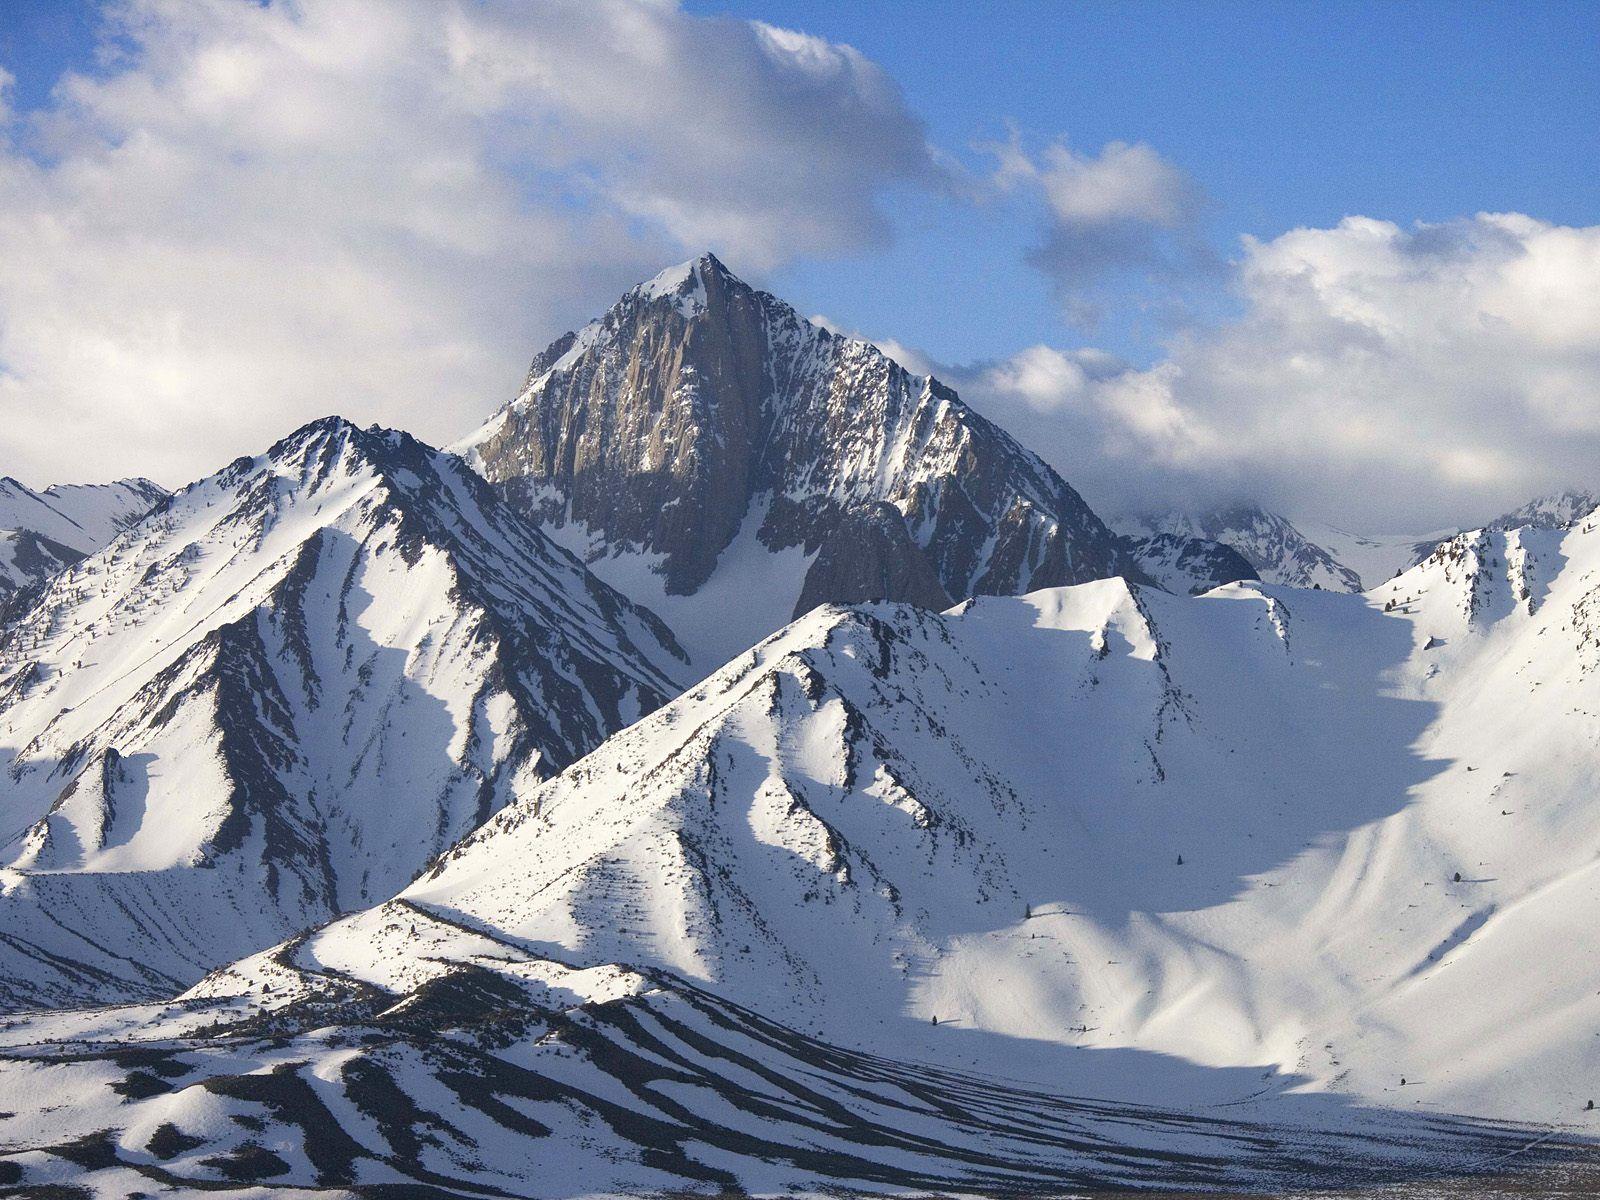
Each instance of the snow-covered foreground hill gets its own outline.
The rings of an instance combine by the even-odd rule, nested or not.
[[[177,493],[131,530],[55,579],[28,612],[0,632],[0,845],[0,1008],[9,1009],[168,995],[215,967],[342,912],[386,899],[478,822],[680,690],[683,664],[660,622],[613,592],[511,511],[463,463],[398,433],[359,429],[332,417]]]
[[[25,1113],[10,1140],[18,1173],[37,1180],[140,1164],[183,1180],[341,1178],[482,1181],[509,1194],[574,1194],[573,1171],[618,1188],[806,1184],[1063,1188],[1070,1182],[1273,1187],[1490,1164],[1549,1131],[1457,1123],[1443,1114],[1542,1124],[1584,1138],[1600,1068],[1600,958],[1590,949],[1600,878],[1596,711],[1600,704],[1600,526],[1461,535],[1368,596],[1236,583],[1193,599],[1111,580],[965,604],[943,616],[906,605],[820,608],[491,818],[395,899],[215,973],[170,1007],[17,1019],[3,1033],[19,1057],[0,1068],[0,1105]],[[73,1147],[40,1112],[45,1103],[72,1106]]]
[[[827,1044],[671,976],[622,968],[572,969],[400,902],[359,921],[375,952],[397,957],[400,942],[440,956],[427,981],[398,996],[347,978],[298,945],[258,962],[256,995],[198,996],[170,1006],[15,1020],[0,1028],[0,1098],[27,1100],[6,1123],[0,1183],[110,1200],[131,1196],[367,1196],[560,1198],[602,1195],[1089,1195],[1134,1188],[1273,1191],[1445,1181],[1451,1195],[1529,1194],[1529,1185],[1588,1178],[1572,1158],[1583,1149],[1544,1130],[1311,1102],[1202,1111],[1107,1102]]]
[[[1078,1048],[1131,1048],[1254,1075],[1199,1072],[1183,1087],[1198,1100],[1304,1086],[1347,1092],[1377,1103],[1539,1119],[1575,1118],[1594,1086],[1600,959],[1548,951],[1581,940],[1600,888],[1600,809],[1593,804],[1592,580],[1576,556],[1600,566],[1600,533],[1465,536],[1370,598],[1237,584],[1191,600],[1110,580],[1013,599],[983,598],[945,617],[908,607],[818,610],[624,734],[458,845],[406,898],[563,957],[656,965],[701,982],[789,1024],[909,1056],[1045,1076],[1091,1094],[1143,1099],[1170,1094],[1169,1072]],[[338,924],[310,941],[319,957],[343,936]]]

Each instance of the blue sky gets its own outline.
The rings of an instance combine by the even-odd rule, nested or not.
[[[693,1],[693,10],[769,21],[854,45],[891,72],[937,143],[976,162],[966,148],[1004,136],[1010,120],[1036,141],[1060,136],[1091,150],[1111,141],[1147,142],[1197,180],[1208,200],[1202,228],[1218,256],[1232,257],[1242,232],[1268,238],[1298,226],[1329,226],[1354,213],[1410,224],[1494,211],[1528,212],[1563,224],[1590,225],[1600,218],[1600,9],[1592,3],[1371,3],[1171,2],[863,4],[828,0]],[[863,326],[964,359],[1008,352],[1018,340],[1063,339],[1043,281],[1024,277],[1014,266],[1033,230],[903,196],[894,204],[901,236],[886,252],[850,263],[800,264],[782,278],[787,290]],[[1161,336],[1159,321],[1138,320],[1139,290],[1130,288],[1107,328],[1076,340],[1149,353],[1133,333]]]
[[[0,24],[0,59],[15,78],[14,105],[23,111],[41,107],[47,100],[51,89],[64,70],[87,68],[92,62],[97,22],[97,6],[80,0],[7,0]]]
[[[1600,487],[1600,18],[1592,2],[851,3],[811,0],[0,0],[0,65],[14,78],[0,110],[0,470],[34,482],[140,473],[178,484],[332,410],[450,443],[512,394],[536,348],[601,311],[630,284],[708,247],[751,281],[951,382],[1107,510],[1252,498],[1304,517],[1382,531],[1465,525],[1559,487]]]
[[[1409,224],[1494,211],[1528,212],[1562,224],[1588,225],[1600,218],[1600,62],[1600,13],[1592,3],[1430,3],[1112,2],[1078,3],[853,3],[848,0],[689,0],[691,13],[764,21],[855,46],[891,74],[937,145],[976,173],[993,166],[979,147],[1017,130],[1032,145],[1059,138],[1090,152],[1111,141],[1146,142],[1195,180],[1204,196],[1200,230],[1219,260],[1236,256],[1241,233],[1268,239],[1297,226],[1328,226],[1353,213]],[[1001,356],[1033,341],[1100,346],[1147,363],[1172,331],[1174,295],[1190,316],[1228,311],[1231,298],[1211,280],[1117,281],[1089,329],[1064,321],[1045,278],[1021,263],[1039,231],[1026,203],[969,208],[912,188],[890,189],[883,200],[894,223],[892,242],[863,254],[794,260],[767,280],[799,305],[876,336],[891,337],[956,362]],[[88,0],[6,0],[0,27],[0,61],[17,77],[14,105],[23,112],[44,105],[63,70],[93,70],[98,5]]]

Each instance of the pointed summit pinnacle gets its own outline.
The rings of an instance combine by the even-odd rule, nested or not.
[[[700,296],[705,293],[707,279],[715,279],[721,284],[738,283],[737,279],[715,255],[708,251],[698,257],[665,269],[635,289],[641,295],[648,299],[656,299],[667,296]]]
[[[716,274],[728,278],[736,278],[712,251],[708,250],[695,259],[693,266],[701,274]]]

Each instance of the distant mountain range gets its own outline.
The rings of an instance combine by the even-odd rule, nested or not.
[[[1535,1192],[1589,1145],[1600,966],[1587,951],[1600,887],[1594,715],[1600,708],[1600,531],[1589,494],[1551,496],[1470,532],[1364,538],[1241,503],[1103,521],[1057,473],[941,383],[804,319],[707,255],[651,279],[536,357],[520,394],[450,452],[331,416],[170,495],[143,480],[85,489],[0,486],[7,569],[0,635],[0,1188],[101,1196],[243,1194],[573,1197],[595,1194],[1080,1194],[1106,1188],[1286,1193],[1439,1179]]]
[[[1372,589],[1426,558],[1433,549],[1459,532],[1454,529],[1407,535],[1357,534],[1319,522],[1294,523],[1249,501],[1196,512],[1173,510],[1115,519],[1112,524],[1130,539],[1146,540],[1154,536],[1200,539],[1235,550],[1263,581],[1292,586],[1356,592]],[[1485,524],[1487,531],[1506,531],[1517,528],[1554,529],[1569,527],[1600,507],[1600,498],[1584,491],[1567,491],[1538,498]],[[1232,574],[1238,568],[1224,568],[1214,574],[1246,579],[1250,576]]]
[[[0,607],[19,590],[32,588],[109,543],[121,531],[141,517],[167,494],[163,488],[147,479],[130,479],[102,485],[56,485],[37,492],[11,477],[0,478]]]

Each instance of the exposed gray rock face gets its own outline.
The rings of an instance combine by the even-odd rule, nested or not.
[[[833,534],[824,541],[806,577],[795,613],[800,616],[821,604],[861,602],[892,595],[925,608],[941,610],[953,604],[927,557],[910,536],[900,512],[885,501],[863,508],[847,510]]]
[[[763,512],[755,537],[770,552],[799,547],[812,559],[809,574],[789,582],[795,609],[821,602],[890,598],[932,605],[984,593],[1007,594],[1138,571],[1118,539],[1058,475],[936,380],[913,375],[866,341],[834,335],[775,298],[746,286],[709,254],[635,288],[598,321],[559,340],[535,360],[525,392],[459,447],[520,511],[552,526],[582,526],[593,557],[637,552],[654,556],[667,596],[691,596],[705,585],[752,512]]]
[[[1260,578],[1254,567],[1233,547],[1217,541],[1171,533],[1162,533],[1144,537],[1127,538],[1129,551],[1144,572],[1168,591],[1198,595],[1226,583]]]

